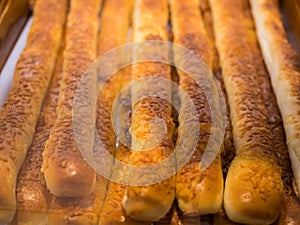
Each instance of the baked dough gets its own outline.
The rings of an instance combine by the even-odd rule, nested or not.
[[[300,96],[300,70],[296,54],[287,40],[286,33],[284,29],[278,5],[278,1],[272,0],[258,0],[256,1],[251,1],[252,13],[254,18],[259,41],[267,68],[270,74],[272,84],[280,110],[286,135],[286,139],[295,180],[299,191],[300,189]]]
[[[54,70],[57,53],[60,45],[66,12],[66,1],[48,0],[50,1],[41,1],[37,4],[31,28],[28,37],[26,46],[17,63],[15,71],[13,84],[7,99],[0,112],[0,158],[1,163],[0,172],[0,178],[3,183],[0,188],[0,222],[7,223],[12,220],[16,209],[16,195],[15,197],[17,175],[24,161],[28,149],[32,141],[41,106]],[[47,29],[44,28],[46,23]]]
[[[200,128],[199,129],[199,139],[194,153],[190,161],[179,170],[176,175],[176,197],[179,207],[185,216],[197,216],[214,213],[218,212],[221,207],[223,196],[223,177],[220,157],[218,156],[208,168],[202,171],[198,168],[210,136],[210,132],[212,128],[210,110],[209,105],[206,100],[205,94],[199,85],[187,74],[180,70],[177,70],[180,80],[179,84],[183,89],[191,98],[196,107],[199,117]],[[202,17],[197,6],[197,1],[184,1],[170,0],[171,18],[173,34],[175,43],[190,50],[205,62],[209,68],[212,68],[213,60],[213,47],[207,36]],[[181,118],[189,118],[192,111],[181,109],[179,113],[179,129],[181,129]],[[177,63],[176,54],[174,62]]]
[[[57,105],[59,94],[60,83],[62,76],[62,68],[64,43],[62,43],[58,54],[54,74],[46,96],[43,105],[37,124],[35,134],[31,145],[27,152],[26,158],[18,176],[16,193],[17,203],[17,211],[15,215],[14,222],[20,225],[28,225],[35,224],[46,225],[50,206],[53,197],[47,189],[43,173],[41,172],[42,162],[43,162],[42,155],[46,142],[50,134],[50,131],[56,118],[55,109]]]
[[[42,168],[48,188],[53,195],[60,197],[81,197],[89,195],[94,189],[96,178],[96,173],[87,163],[81,154],[75,141],[73,126],[73,107],[75,91],[84,73],[96,58],[97,48],[98,20],[98,15],[102,1],[86,0],[75,0],[71,1],[66,30],[66,47],[64,52],[63,75],[58,104],[56,110],[57,118],[51,131],[50,136],[46,143],[45,149],[43,153],[43,166]],[[92,152],[94,141],[94,127],[87,126],[91,123],[90,119],[94,120],[95,115],[87,116],[81,118],[87,125],[82,132],[85,132],[85,136],[91,138],[87,141],[84,141],[85,145],[84,147]],[[95,76],[91,76],[89,94],[92,98],[95,96],[96,88]],[[92,103],[84,107],[89,112],[93,112]]]
[[[160,118],[165,122],[166,128],[166,133],[161,142],[155,147],[150,148],[150,150],[133,150],[130,159],[130,163],[134,166],[144,167],[158,163],[165,159],[173,152],[174,148],[172,138],[174,126],[171,116],[171,105],[166,100],[159,98],[151,97],[147,97],[141,100],[137,98],[143,90],[144,93],[165,93],[167,99],[171,94],[170,88],[163,84],[154,86],[149,85],[145,83],[142,87],[138,87],[132,88],[132,118],[131,131],[135,138],[140,141],[147,140],[153,135],[149,129],[151,120],[156,117]],[[167,214],[171,207],[175,196],[175,178],[174,176],[161,182],[149,185],[139,186],[127,186],[122,205],[127,215],[133,219],[143,221],[159,221],[163,216]],[[168,41],[168,34],[167,30],[168,18],[168,4],[167,0],[138,0],[135,5],[133,15],[132,40],[133,42],[154,40],[159,41]],[[141,78],[146,78],[151,76],[155,76],[169,80],[171,79],[170,68],[167,64],[153,62],[134,63],[131,68],[131,77],[133,82]],[[159,174],[153,174],[152,169],[148,169],[143,177],[137,177],[134,172],[129,171],[130,182],[138,180],[144,182],[148,182],[145,177],[154,177],[164,175],[164,171]],[[162,52],[156,52],[158,57],[168,58],[168,51]],[[173,165],[165,169],[169,172],[175,171],[175,161]],[[132,148],[139,148],[139,142],[132,141]],[[140,52],[145,53],[142,48]]]
[[[230,106],[234,143],[236,150],[236,156],[229,168],[225,184],[224,199],[224,205],[226,213],[231,220],[235,222],[249,224],[270,224],[276,220],[279,215],[281,207],[283,190],[283,186],[281,178],[281,171],[278,166],[269,126],[268,122],[267,111],[263,101],[262,94],[257,78],[257,67],[254,57],[257,57],[257,51],[253,50],[253,38],[255,42],[256,37],[251,18],[247,12],[249,9],[248,2],[241,0],[237,0],[233,5],[231,1],[225,0],[210,0],[214,21],[214,28],[216,36],[216,43],[220,58],[223,76]]]

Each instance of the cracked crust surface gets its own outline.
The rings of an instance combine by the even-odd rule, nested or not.
[[[170,96],[170,88],[163,84],[151,86],[147,85],[143,85],[143,87],[136,87],[132,89],[132,119],[131,130],[136,138],[137,142],[132,141],[132,146],[137,147],[142,142],[151,138],[153,134],[159,134],[155,132],[152,134],[150,130],[150,121],[156,117],[164,120],[166,127],[166,133],[161,143],[147,151],[132,151],[130,158],[130,163],[135,166],[149,166],[160,162],[165,159],[172,153],[174,148],[172,138],[174,126],[171,116],[171,108],[169,103],[161,98],[147,97],[141,100],[139,98],[140,88],[142,88],[143,93],[155,95],[158,91],[168,99]],[[127,215],[131,218],[144,221],[158,221],[170,210],[175,196],[175,179],[173,175],[171,178],[158,183],[145,186],[127,186],[123,201],[123,207]],[[166,0],[161,1],[149,0],[138,0],[135,5],[133,17],[133,41],[137,41],[158,40],[167,41],[168,39],[167,25],[168,21],[168,6]],[[171,79],[169,66],[161,63],[144,62],[132,65],[132,81],[142,78],[146,78],[154,75],[161,78]],[[149,169],[145,172],[148,176],[154,179],[158,176],[164,176],[164,170],[173,171],[175,166],[175,161],[173,165],[167,168],[163,168],[160,174],[153,174],[153,170]],[[134,172],[130,176],[132,180],[135,180],[147,182],[144,177],[138,177]],[[158,57],[168,58],[168,52],[157,52]]]
[[[7,185],[2,185],[0,189],[0,204],[2,209],[0,213],[0,221],[6,223],[12,220],[16,207],[16,200],[15,195],[17,175],[24,161],[27,150],[31,143],[42,104],[44,98],[55,66],[55,62],[61,39],[66,9],[66,1],[59,1],[52,0],[48,1],[41,1],[37,4],[32,26],[29,33],[26,46],[21,55],[17,63],[15,70],[13,85],[7,99],[0,112],[0,157],[1,163],[0,172],[1,180]],[[47,23],[47,29],[44,28]]]
[[[294,175],[298,190],[300,189],[300,140],[300,96],[299,92],[300,88],[300,71],[296,53],[288,42],[281,18],[279,10],[278,2],[274,0],[260,0],[256,1],[251,1],[252,12],[255,22],[259,41],[266,65],[268,69],[278,104],[281,114],[286,135],[286,139],[288,147]]]
[[[66,31],[66,47],[64,52],[63,75],[59,101],[56,110],[57,118],[52,129],[43,154],[43,165],[42,169],[44,173],[47,185],[51,193],[60,197],[81,197],[86,196],[92,192],[95,186],[96,177],[96,173],[87,163],[81,154],[75,141],[73,129],[73,117],[72,115],[74,95],[78,85],[84,73],[96,58],[98,26],[98,14],[100,9],[101,1],[88,1],[76,0],[71,2]],[[89,139],[85,144],[84,148],[92,150],[94,141],[93,130],[89,125],[94,118],[95,115],[81,117],[88,124],[79,132],[86,132],[85,134]],[[93,98],[96,88],[94,80],[95,76],[90,76],[89,80],[91,87],[87,93],[83,91],[78,96],[86,96]],[[87,101],[80,104],[85,104],[83,108],[87,109],[88,113],[93,112],[92,105]]]
[[[50,131],[56,118],[55,110],[58,102],[60,84],[62,73],[63,53],[64,45],[62,42],[56,62],[54,74],[46,96],[44,100],[43,105],[37,124],[35,133],[30,147],[27,152],[26,158],[18,176],[16,193],[17,203],[17,210],[14,220],[19,224],[28,224],[32,223],[37,224],[46,224],[51,201],[53,197],[49,192],[47,188],[43,173],[41,171],[43,159],[42,158],[42,153],[44,150],[45,144],[50,135]]]
[[[220,67],[219,56],[215,44],[215,36],[213,28],[213,20],[209,2],[208,0],[199,0],[199,4],[201,11],[207,35],[211,42],[213,46],[213,68],[212,68],[214,75],[217,79],[224,96],[226,105],[226,127],[224,141],[224,146],[221,152],[221,158],[223,173],[226,176],[229,166],[235,155],[235,150],[233,144],[233,140],[232,127],[230,119],[230,111],[225,87],[222,75],[222,71]]]
[[[252,21],[247,12],[249,9],[247,2],[240,0],[233,4],[226,0],[218,1],[212,0],[210,1],[213,12],[214,26],[217,48],[220,56],[222,71],[229,102],[231,113],[231,118],[233,129],[233,135],[237,156],[231,164],[228,173],[225,185],[224,204],[226,212],[230,219],[236,222],[256,224],[269,224],[276,220],[279,215],[282,201],[283,187],[281,179],[281,171],[278,166],[268,121],[267,110],[264,104],[260,87],[257,81],[257,70],[255,62],[256,53],[253,49],[252,40],[256,38],[254,29],[251,26]]]
[[[211,126],[211,114],[209,105],[204,92],[190,76],[182,71],[178,71],[180,81],[180,85],[183,89],[191,98],[197,110],[200,125],[198,142],[194,154],[190,160],[176,175],[176,196],[178,204],[184,215],[191,216],[197,216],[212,213],[216,213],[220,208],[222,203],[223,189],[223,178],[220,157],[218,156],[208,168],[203,171],[199,171],[199,163],[204,152],[210,136]],[[197,6],[197,1],[176,1],[171,0],[170,3],[172,27],[174,38],[174,43],[178,44],[190,50],[205,62],[209,68],[212,68],[213,60],[213,48],[209,39],[206,33],[202,17]],[[192,111],[184,109],[179,112],[179,129],[181,129],[182,118],[189,118]],[[176,62],[176,54],[175,57],[175,64]]]

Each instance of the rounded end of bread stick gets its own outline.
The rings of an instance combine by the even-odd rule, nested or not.
[[[62,164],[54,163],[49,163],[48,167],[43,169],[44,174],[48,189],[54,195],[58,197],[71,198],[83,197],[89,195],[94,189],[96,181],[96,174],[94,170],[90,167],[84,162],[74,162],[76,163],[68,162],[63,162]]]
[[[189,174],[189,175],[184,172],[184,167],[177,175],[176,192],[176,196],[178,203],[179,207],[185,216],[192,217],[204,215],[217,213],[221,209],[223,198],[223,188],[224,184],[222,171],[220,159],[218,158],[208,167],[202,171],[199,170],[199,165],[198,163],[186,168]],[[192,179],[188,178],[190,174],[197,175]],[[181,184],[178,180],[182,180]]]
[[[226,178],[224,197],[224,206],[226,213],[230,220],[239,223],[255,225],[263,225],[270,224],[276,220],[280,214],[283,194],[283,186],[281,178],[281,172],[279,168],[266,160],[265,161],[252,158],[246,158],[236,157],[231,164]]]
[[[123,199],[122,205],[128,217],[134,220],[143,221],[158,221],[166,215],[169,211],[172,206],[173,201],[175,196],[175,187],[173,191],[163,185],[164,182],[152,185],[144,187],[137,187],[135,186],[127,187],[126,192]]]

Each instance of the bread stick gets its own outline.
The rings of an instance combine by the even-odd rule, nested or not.
[[[49,224],[98,224],[100,217],[102,206],[106,197],[108,182],[108,180],[99,176],[96,187],[96,192],[92,193],[89,197],[79,200],[56,198],[53,204],[54,210],[51,211],[49,218]],[[98,53],[99,57],[108,51],[122,44],[126,43],[128,25],[131,6],[128,1],[122,0],[107,0],[104,5],[101,16],[101,27],[98,45]],[[116,143],[116,137],[112,125],[111,117],[113,101],[116,98],[121,86],[120,80],[125,79],[120,76],[113,76],[104,87],[101,91],[100,96],[98,96],[97,109],[98,110],[96,124],[97,130],[103,144],[107,151],[114,155]],[[112,35],[113,32],[116,35]]]
[[[101,20],[101,28],[98,46],[98,53],[99,57],[109,51],[127,43],[127,32],[129,28],[130,19],[132,7],[132,1],[124,0],[107,0],[104,5]],[[97,108],[97,119],[96,121],[98,129],[98,134],[106,150],[110,152],[113,156],[115,154],[116,144],[116,135],[112,125],[111,119],[113,103],[117,97],[122,88],[130,82],[130,76],[124,74],[124,70],[122,70],[118,73],[114,74],[105,84],[98,97]],[[98,77],[102,77],[100,73]]]
[[[282,117],[288,147],[294,175],[297,185],[299,191],[300,189],[300,125],[300,100],[299,96],[300,82],[300,72],[296,54],[288,42],[281,18],[278,6],[278,1],[272,0],[259,0],[257,1],[251,1],[252,11],[255,23],[259,41],[267,68],[270,74],[271,80]]]
[[[209,110],[209,106],[206,102],[205,94],[194,80],[188,75],[182,71],[178,71],[181,86],[192,99],[196,106],[199,117],[199,121],[201,125],[199,132],[199,139],[194,154],[191,159],[176,175],[176,197],[180,208],[184,215],[191,216],[197,216],[206,214],[215,213],[220,209],[222,203],[223,189],[223,178],[220,157],[217,157],[211,165],[204,171],[199,171],[199,165],[201,157],[204,151],[209,138],[211,123],[211,116]],[[213,49],[210,41],[207,36],[199,9],[198,11],[196,1],[180,1],[170,0],[172,28],[174,36],[174,43],[175,43],[192,50],[195,54],[207,63],[208,67],[212,68],[213,54]],[[183,113],[191,113],[181,110],[178,117],[184,117]],[[181,125],[179,121],[179,130]]]
[[[269,127],[270,127],[272,138],[274,145],[274,149],[276,149],[276,154],[278,161],[278,163],[282,170],[282,177],[284,185],[285,191],[284,206],[281,214],[279,220],[278,224],[286,224],[286,221],[295,218],[291,216],[290,204],[294,204],[293,208],[297,209],[296,203],[291,194],[292,186],[292,174],[290,162],[287,147],[285,143],[285,135],[280,114],[278,106],[276,102],[276,98],[270,83],[269,76],[266,70],[260,50],[258,45],[258,41],[256,38],[248,38],[252,46],[253,54],[255,54],[254,59],[256,67],[255,66],[258,82],[261,89],[263,101],[267,110]],[[219,213],[215,217],[215,225],[222,224],[234,224],[227,221],[228,220],[224,214]],[[250,28],[254,29],[254,23],[253,21],[248,24]],[[247,17],[251,17],[250,9],[245,12],[248,14]],[[249,36],[251,37],[251,31]]]
[[[101,53],[126,43],[127,39],[127,33],[129,26],[132,7],[132,2],[125,0],[107,0],[104,6],[102,17],[102,27],[99,48]],[[126,171],[120,172],[114,165],[112,176],[112,180],[109,185],[106,198],[102,208],[98,225],[112,225],[125,224],[132,225],[145,224],[142,222],[132,221],[131,219],[125,216],[122,206],[122,199],[124,195],[126,186],[125,184],[115,183],[113,179],[125,179],[127,178],[122,178],[122,173]],[[99,122],[104,122],[105,116],[110,120],[113,100],[117,97],[122,88],[129,84],[130,80],[130,69],[126,68],[119,71],[114,75],[106,85],[108,85],[106,90],[104,88],[103,97],[100,96],[98,109],[102,108],[104,98],[108,100],[106,114],[103,110],[98,112]],[[124,123],[130,109],[130,96],[125,95],[121,95],[121,102],[125,103],[125,107],[121,108],[122,110],[116,112],[116,116],[119,117],[120,125],[119,132],[124,132],[129,129],[126,128],[129,124]],[[119,141],[118,147],[115,152],[108,149],[113,155],[115,153],[115,158],[126,164],[127,164],[130,156],[130,149],[129,149]],[[125,137],[126,134],[119,134],[119,136]],[[111,31],[117,31],[117,34]],[[111,134],[113,131],[111,126],[111,128]],[[113,134],[115,142],[115,134]],[[122,181],[126,183],[125,180]]]
[[[74,97],[77,86],[84,73],[96,58],[97,49],[98,15],[100,9],[101,1],[96,1],[90,0],[86,1],[80,0],[71,1],[66,30],[66,48],[64,53],[63,76],[59,102],[56,110],[57,118],[50,134],[50,137],[46,143],[45,150],[43,154],[43,166],[42,168],[48,188],[53,195],[60,197],[81,197],[89,195],[95,187],[96,175],[95,171],[89,166],[81,154],[76,143],[73,128],[72,114]],[[86,137],[91,137],[85,147],[92,150],[94,141],[93,129],[86,130]],[[90,95],[95,94],[96,88],[95,82],[91,82],[90,92],[95,92]],[[81,119],[89,124],[90,116],[86,116]],[[91,105],[89,105],[90,109],[93,110]]]
[[[0,112],[0,159],[1,157],[0,175],[1,181],[6,185],[2,185],[0,189],[0,222],[6,223],[11,221],[16,209],[16,195],[15,197],[17,175],[24,161],[27,150],[31,143],[40,111],[41,106],[49,84],[54,68],[57,52],[60,44],[65,17],[66,5],[66,1],[48,0],[50,1],[41,1],[37,4],[33,19],[33,23],[29,33],[26,46],[19,59],[15,71],[13,85],[7,99]],[[44,28],[47,23],[47,29]],[[43,51],[40,49],[48,49]]]
[[[165,93],[167,99],[171,92],[168,87],[163,85],[154,86],[144,85],[140,91],[138,87],[132,89],[132,119],[131,130],[136,140],[143,141],[151,139],[152,134],[149,129],[150,121],[156,117],[163,119],[166,126],[166,134],[161,142],[154,147],[150,147],[150,150],[133,150],[130,159],[130,164],[134,166],[143,167],[156,164],[167,158],[173,151],[173,145],[172,138],[174,126],[171,116],[171,106],[167,101],[160,98],[151,97],[147,97],[143,100],[137,99],[141,91],[148,93]],[[173,175],[172,177],[155,184],[140,186],[128,186],[123,200],[123,207],[126,213],[130,218],[143,221],[159,221],[170,209],[174,200],[175,190],[175,180]],[[151,0],[138,0],[135,5],[133,16],[133,42],[154,40],[163,41],[168,41],[167,25],[168,21],[168,8],[166,0],[159,1]],[[170,80],[170,67],[165,64],[153,62],[144,62],[132,65],[131,70],[133,81],[143,78],[154,76]],[[137,180],[147,182],[144,177],[154,177],[163,175],[164,171],[160,174],[153,174],[152,170],[148,169],[143,177],[136,177],[134,172],[129,171],[129,176],[133,181]],[[168,58],[168,52],[160,52],[156,54],[166,59]],[[132,141],[133,148],[139,148],[139,142]],[[175,171],[175,161],[173,168],[163,168],[170,172]]]
[[[62,42],[59,52],[53,77],[46,96],[43,105],[37,124],[36,129],[31,146],[28,150],[26,158],[18,176],[16,193],[17,205],[17,209],[14,220],[16,224],[22,225],[33,224],[47,224],[47,219],[51,201],[53,197],[47,189],[44,177],[41,171],[42,163],[42,153],[45,147],[45,143],[49,136],[51,128],[56,118],[55,110],[57,105],[59,93],[60,84],[62,73],[63,52],[64,46]]]
[[[214,49],[213,60],[213,66],[212,70],[219,83],[220,87],[222,90],[223,95],[225,99],[226,107],[226,127],[224,141],[224,146],[221,152],[221,160],[222,164],[223,174],[226,175],[231,162],[235,155],[235,150],[233,145],[232,128],[230,120],[230,114],[226,91],[225,89],[224,82],[222,76],[222,72],[220,66],[218,53],[216,49],[215,42],[215,35],[213,29],[213,21],[210,6],[208,0],[199,0],[199,3],[204,23],[207,35],[210,40],[212,44]]]
[[[253,58],[255,65],[255,69],[257,76],[258,83],[261,89],[263,101],[267,111],[268,122],[271,132],[272,139],[276,155],[277,160],[279,165],[282,170],[282,179],[284,184],[285,192],[290,194],[292,187],[292,172],[287,145],[286,146],[285,134],[281,117],[278,105],[276,101],[276,97],[273,90],[270,79],[262,54],[257,38],[251,38],[251,33],[253,36],[253,30],[255,30],[255,26],[251,12],[250,8],[244,12],[248,13],[247,14],[247,18],[252,18],[248,25],[251,29],[249,33],[249,41],[252,47],[251,48],[253,51],[254,56]]]
[[[214,21],[214,28],[216,36],[216,44],[220,57],[222,70],[228,97],[231,113],[231,118],[233,130],[234,143],[237,155],[230,165],[225,185],[224,200],[224,207],[229,218],[234,222],[250,224],[269,224],[275,221],[279,215],[282,201],[283,187],[281,179],[281,171],[277,164],[277,161],[269,127],[266,108],[263,102],[261,89],[257,80],[257,69],[254,58],[258,55],[253,49],[252,40],[256,38],[254,29],[250,26],[252,21],[247,14],[248,4],[246,1],[240,0],[235,1],[235,4],[228,0],[217,1],[211,0],[210,4],[212,8]]]
[[[259,57],[254,58],[257,60],[256,65],[260,65],[260,71],[258,71],[260,84],[263,91],[263,96],[264,102],[267,108],[268,114],[269,123],[272,135],[274,146],[278,160],[278,163],[282,170],[282,176],[284,187],[285,194],[284,195],[283,208],[278,220],[277,224],[281,225],[286,224],[290,222],[298,223],[300,221],[297,216],[300,212],[300,208],[299,204],[296,199],[293,190],[293,177],[291,163],[289,158],[288,149],[286,142],[284,129],[278,105],[277,104],[276,99],[268,74],[264,65],[263,58],[260,53]],[[258,46],[253,49],[259,49]],[[256,41],[256,46],[258,45],[257,40]],[[251,14],[250,9],[248,14]],[[254,21],[253,23],[253,30],[254,28]]]

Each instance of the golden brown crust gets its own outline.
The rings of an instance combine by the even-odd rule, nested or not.
[[[289,195],[291,194],[287,195],[284,195],[283,205],[281,213],[279,219],[275,222],[271,224],[274,225],[279,225],[298,224],[300,221],[299,215],[300,211],[300,207],[299,200],[295,194]],[[223,210],[214,215],[214,221],[213,225],[240,225],[229,220],[224,211]]]
[[[300,71],[296,54],[288,42],[281,18],[278,6],[278,1],[272,0],[259,0],[257,1],[251,1],[252,11],[254,17],[259,40],[266,65],[270,74],[272,84],[281,113],[282,117],[293,170],[295,179],[299,190],[300,188],[300,172],[299,168],[300,158],[300,99],[299,91],[300,87]]]
[[[104,6],[102,14],[102,26],[99,44],[99,54],[102,54],[109,50],[126,43],[127,39],[127,32],[129,27],[132,4],[127,0],[107,0]],[[108,189],[106,198],[102,208],[98,224],[101,225],[111,225],[124,224],[133,225],[144,224],[141,222],[133,221],[124,215],[124,212],[122,208],[122,200],[126,189],[126,185],[113,182],[110,182]],[[102,123],[107,126],[105,120],[111,122],[112,103],[119,93],[121,89],[125,87],[130,81],[130,74],[128,69],[124,69],[117,72],[106,84],[98,100],[98,112],[97,125]],[[115,146],[116,140],[114,131],[111,126],[106,128],[108,132],[114,140],[113,148],[109,147],[109,143],[103,138],[102,142],[106,145],[108,151],[115,155],[115,158],[126,164],[127,164],[130,156],[130,149],[120,143],[117,150]],[[126,131],[128,124],[124,124],[125,117],[128,117],[128,112],[130,109],[129,96],[123,96],[127,99],[122,99],[121,102],[127,102],[126,106],[126,110],[117,112],[117,116],[119,117],[120,125],[120,131]],[[121,178],[122,174],[117,174],[117,169],[113,167],[112,177],[117,177]],[[98,131],[100,135],[107,136],[99,129]]]
[[[104,4],[101,17],[101,27],[99,40],[98,45],[98,54],[99,56],[104,54],[108,51],[112,49],[120,46],[126,44],[127,38],[127,34],[129,26],[132,8],[133,8],[133,0],[127,0],[129,1],[123,0],[118,1],[116,0],[107,0]]]
[[[258,41],[256,37],[254,38],[250,35],[257,35],[252,31],[256,29],[255,28],[254,21],[250,19],[248,25],[251,30],[248,35],[251,48],[253,52],[253,60],[255,65],[255,70],[257,78],[258,83],[261,89],[263,102],[267,110],[268,122],[271,132],[272,139],[275,152],[278,163],[282,171],[282,177],[284,184],[286,194],[290,194],[292,187],[292,172],[291,165],[288,153],[288,149],[286,143],[285,134],[281,117],[279,109],[276,101],[276,97],[274,93],[271,85],[270,78],[263,60]],[[244,12],[247,14],[247,18],[252,18],[250,7]]]
[[[228,217],[235,222],[247,224],[270,224],[277,219],[281,209],[282,199],[282,183],[280,173],[274,167],[273,163],[268,162],[251,158],[236,157],[231,164],[227,176],[224,195],[224,206]]]
[[[146,151],[133,151],[130,158],[131,164],[137,166],[147,166],[156,164],[167,158],[174,149],[172,139],[174,125],[171,116],[171,108],[168,102],[160,98],[148,97],[144,98],[142,101],[138,99],[139,91],[137,87],[132,90],[132,119],[131,130],[137,141],[148,140],[151,135],[149,128],[149,123],[153,118],[158,117],[165,121],[166,129],[166,134],[158,145]],[[175,179],[172,177],[156,184],[145,186],[127,186],[126,193],[123,199],[123,207],[129,217],[137,220],[148,221],[157,221],[163,217],[170,209],[174,200],[175,188]],[[161,40],[166,42],[168,39],[167,33],[168,13],[167,0],[160,1],[150,0],[141,0],[136,2],[134,13],[133,26],[133,41]],[[137,63],[132,66],[132,80],[138,80],[139,78],[148,77],[154,74],[159,77],[170,80],[170,67],[161,63],[148,63]],[[149,85],[144,85],[142,90],[148,93],[164,93],[170,97],[170,89],[162,85],[154,87],[149,87]],[[129,179],[148,182],[144,177],[137,177],[132,172]],[[168,56],[168,52],[158,52],[158,55],[166,59]],[[150,168],[144,173],[150,176],[156,176]],[[175,169],[175,161],[174,166],[166,168],[170,172]],[[136,148],[139,143],[132,141],[132,146]],[[164,196],[163,200],[160,196]],[[140,101],[135,102],[136,99]]]
[[[98,45],[98,55],[100,56],[117,47],[126,44],[127,38],[127,32],[129,27],[132,4],[129,0],[107,0],[104,5],[102,13],[100,35]],[[120,72],[113,75],[105,84],[98,97],[97,108],[97,116],[96,123],[98,128],[98,134],[105,148],[113,155],[115,154],[116,136],[113,128],[111,119],[113,102],[118,95],[122,88],[126,86],[129,82],[130,78],[124,74],[124,69]],[[99,74],[100,78],[101,74]]]
[[[15,211],[16,203],[15,194],[17,174],[23,163],[27,150],[31,143],[41,106],[54,69],[55,60],[61,39],[63,24],[65,19],[66,1],[58,1],[52,0],[50,1],[41,1],[37,5],[32,26],[29,33],[26,47],[22,53],[15,70],[14,83],[7,99],[0,112],[0,132],[1,136],[0,141],[1,175],[1,180],[7,185],[2,185],[0,189],[1,207],[3,210],[0,214],[0,222],[9,222],[12,218]],[[41,51],[41,49],[47,49],[47,51]],[[47,28],[45,31],[45,24],[47,24]]]
[[[42,162],[43,162],[42,155],[46,141],[50,135],[50,131],[56,118],[55,110],[57,105],[59,93],[60,83],[62,73],[63,51],[64,47],[62,43],[61,45],[56,63],[54,74],[46,96],[44,101],[42,110],[37,123],[36,130],[32,143],[29,149],[28,149],[26,158],[18,176],[16,193],[17,203],[17,211],[15,215],[15,221],[19,224],[46,224],[50,203],[52,199],[52,196],[47,189],[43,173],[41,172]]]
[[[188,75],[179,70],[180,85],[191,98],[194,103],[198,113],[201,126],[197,147],[192,158],[176,175],[176,197],[180,208],[184,215],[197,216],[212,213],[216,213],[221,207],[223,192],[223,178],[220,157],[217,157],[211,165],[204,171],[199,171],[199,164],[202,155],[208,142],[211,126],[211,117],[209,107],[204,93],[195,81]],[[211,43],[206,34],[201,15],[197,7],[196,1],[175,1],[170,1],[172,20],[172,26],[174,37],[174,43],[178,44],[193,51],[199,57],[206,62],[209,68],[212,68],[213,50]],[[186,112],[181,110],[179,117],[190,117],[182,114],[192,112]],[[179,130],[181,125],[179,120]]]
[[[106,197],[101,212],[99,220],[98,225],[141,225],[146,223],[144,222],[140,222],[132,220],[126,216],[124,211],[122,207],[122,200],[125,193],[126,188],[126,184],[116,183],[111,181],[109,185]],[[117,112],[120,122],[120,132],[124,131],[123,137],[130,139],[129,135],[126,131],[128,132],[129,124],[124,121],[127,121],[126,117],[129,117],[128,112],[130,109],[130,96],[122,95],[121,100],[125,105],[121,110]],[[119,142],[118,146],[119,146],[116,150],[115,158],[124,164],[128,164],[131,152],[129,148]],[[117,179],[120,181],[127,183],[126,177],[123,175],[128,173],[115,165],[113,168],[112,176],[112,180]],[[123,75],[124,81],[120,81],[120,85],[124,86],[129,83],[130,79],[130,72],[129,68],[125,68],[127,69],[122,70],[117,73],[115,78],[119,78]],[[118,81],[115,79],[111,79],[115,82]]]
[[[230,118],[230,112],[225,88],[221,70],[220,66],[219,57],[215,44],[215,35],[213,29],[213,20],[208,0],[199,0],[199,3],[206,31],[209,38],[214,48],[213,63],[213,72],[218,81],[224,97],[226,104],[226,127],[224,141],[224,146],[221,152],[221,160],[222,164],[223,174],[226,175],[231,162],[235,155],[235,150],[233,145],[232,128]]]
[[[64,54],[63,76],[59,102],[56,110],[57,118],[51,132],[50,137],[47,142],[43,156],[43,170],[48,187],[51,193],[60,197],[81,197],[86,196],[93,191],[95,185],[96,175],[94,171],[86,162],[80,152],[74,138],[72,115],[73,102],[76,88],[85,71],[92,63],[96,56],[96,49],[98,26],[98,14],[100,9],[101,1],[95,1],[91,0],[87,1],[76,0],[71,2],[70,13],[69,11],[66,33],[66,48]],[[85,147],[91,149],[93,144],[93,131],[86,129],[86,135],[91,138]],[[97,88],[91,85],[90,92],[95,92]],[[91,118],[86,117],[81,118],[86,121]]]
[[[217,47],[220,56],[223,75],[228,96],[231,113],[231,119],[233,127],[234,142],[237,154],[229,169],[225,185],[224,200],[225,211],[231,220],[242,223],[261,224],[268,224],[275,221],[279,214],[281,206],[282,196],[282,183],[280,178],[281,172],[278,166],[274,152],[267,116],[267,111],[263,102],[261,90],[256,75],[256,66],[254,57],[257,57],[250,40],[255,38],[255,33],[251,25],[251,17],[247,16],[248,7],[247,2],[237,0],[235,4],[231,4],[226,0],[218,1],[212,0],[210,1],[213,13]]]
[[[97,187],[98,191],[86,198],[81,200],[63,199],[56,198],[53,206],[54,210],[51,211],[49,218],[49,224],[97,224],[102,220],[100,214],[104,200],[106,197],[108,182],[106,179],[98,177]],[[100,56],[106,52],[122,44],[126,43],[128,25],[131,6],[128,1],[112,0],[106,0],[102,13],[101,22],[102,23],[98,45],[98,55]],[[111,109],[113,102],[121,87],[123,77],[120,76],[124,74],[116,74],[108,81],[98,97],[97,110],[97,120],[96,122],[97,130],[102,142],[107,150],[114,155],[116,138],[111,123]],[[122,209],[120,199],[119,209]],[[112,35],[116,31],[116,35],[112,36]]]

